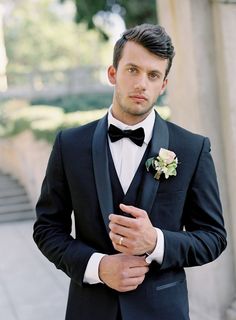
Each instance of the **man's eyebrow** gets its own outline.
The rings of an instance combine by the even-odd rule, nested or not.
[[[139,66],[134,64],[135,63],[126,63],[126,66],[130,66],[138,68],[141,68]]]

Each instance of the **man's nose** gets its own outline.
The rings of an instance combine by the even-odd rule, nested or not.
[[[146,75],[140,75],[137,80],[135,84],[135,89],[141,91],[145,91],[147,88],[147,79]]]

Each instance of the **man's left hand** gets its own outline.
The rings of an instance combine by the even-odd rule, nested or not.
[[[146,253],[151,253],[154,249],[156,245],[157,241],[157,233],[155,229],[152,225],[147,213],[147,212],[137,207],[120,204],[120,209],[124,212],[132,216],[130,217],[119,215],[112,214],[109,216],[110,222],[109,226],[111,231],[110,231],[109,235],[114,247],[117,251],[131,255],[142,255]]]

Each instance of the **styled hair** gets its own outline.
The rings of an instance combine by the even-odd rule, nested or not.
[[[173,45],[170,37],[162,26],[149,24],[143,24],[136,26],[125,31],[121,37],[116,43],[114,47],[113,56],[113,66],[117,69],[120,60],[122,56],[123,50],[125,45],[128,41],[132,41],[143,46],[145,48],[150,52],[163,59],[168,59],[168,63],[165,75],[165,79],[166,78],[170,70],[172,63],[173,58],[175,54]]]

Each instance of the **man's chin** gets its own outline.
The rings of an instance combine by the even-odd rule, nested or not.
[[[151,106],[149,107],[138,104],[135,107],[130,110],[130,114],[134,116],[141,116],[148,115],[151,111],[153,107]]]

